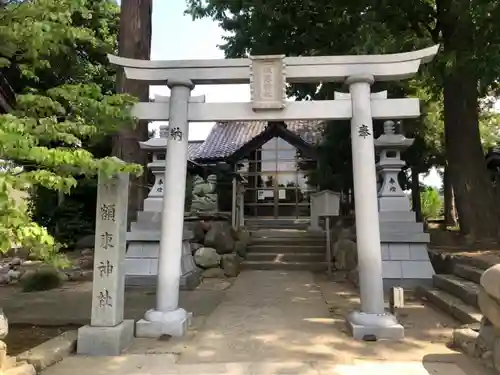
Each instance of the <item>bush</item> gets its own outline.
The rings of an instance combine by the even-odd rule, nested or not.
[[[442,211],[443,207],[443,201],[441,198],[437,189],[432,187],[427,186],[422,189],[420,194],[421,198],[422,216],[426,219],[434,219],[439,217]]]
[[[27,275],[21,279],[22,288],[22,292],[42,291],[48,290],[56,288],[60,286],[62,282],[57,270],[48,268],[46,269],[41,269]],[[33,272],[31,271],[25,271],[28,272]]]

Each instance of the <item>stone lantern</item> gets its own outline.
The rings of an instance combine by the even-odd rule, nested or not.
[[[380,152],[380,159],[377,165],[377,172],[380,178],[380,184],[378,192],[380,232],[382,259],[383,283],[386,290],[395,286],[414,288],[421,285],[432,285],[432,278],[434,271],[427,252],[427,245],[430,240],[429,234],[424,232],[422,223],[416,221],[415,213],[410,208],[410,198],[402,189],[398,181],[398,175],[405,163],[401,158],[401,152],[413,145],[414,139],[407,139],[404,135],[395,133],[395,123],[387,120],[384,124],[384,134],[374,141],[376,150]]]
[[[165,186],[165,164],[168,130],[168,126],[162,125],[160,129],[160,137],[151,138],[147,141],[139,143],[141,149],[152,154],[152,161],[147,166],[155,178],[154,184],[144,202],[143,210],[138,212],[136,221],[131,222],[130,230],[127,234],[127,250],[125,262],[125,283],[132,286],[155,285],[157,281],[158,265],[161,231],[161,216]],[[183,228],[180,285],[180,289],[192,289],[200,283],[200,273],[193,260],[191,247],[189,241],[193,240],[193,232],[187,228]]]
[[[407,139],[403,134],[395,134],[395,123],[387,120],[384,124],[384,134],[374,141],[376,149],[380,151],[380,159],[377,165],[377,171],[380,177],[381,181],[380,187],[378,192],[379,202],[379,212],[390,211],[410,211],[410,203],[408,197],[402,189],[398,181],[398,174],[404,166],[405,162],[401,160],[401,152],[413,145],[414,139]]]
[[[152,173],[154,177],[154,184],[149,193],[147,198],[144,201],[144,211],[155,212],[161,212],[162,206],[163,196],[165,185],[165,164],[166,148],[168,132],[168,125],[161,125],[159,129],[160,136],[159,138],[155,137],[151,138],[147,141],[139,143],[141,149],[152,154],[152,162],[147,165],[148,168]]]

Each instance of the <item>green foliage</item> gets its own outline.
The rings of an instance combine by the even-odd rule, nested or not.
[[[60,286],[62,282],[61,278],[56,270],[51,268],[43,268],[32,273],[28,275],[21,280],[22,291],[25,292],[42,291],[47,290],[54,289]]]
[[[31,219],[38,209],[32,203],[29,209],[25,201],[13,199],[18,193],[41,194],[45,191],[59,192],[69,195],[74,192],[78,182],[95,177],[99,170],[109,175],[119,172],[141,173],[140,166],[126,164],[99,151],[103,142],[109,142],[109,136],[124,126],[130,126],[133,122],[129,115],[131,106],[135,100],[127,95],[113,95],[114,71],[106,60],[106,53],[115,52],[119,9],[112,0],[34,0],[6,6],[0,9],[0,34],[2,41],[0,48],[0,59],[6,76],[18,95],[15,113],[0,115],[0,159],[2,163],[0,171],[0,251],[6,251],[14,246],[22,246],[41,253],[43,258],[50,259],[58,247],[47,227]]]
[[[5,252],[17,244],[44,252],[51,251],[54,245],[53,239],[44,228],[32,222],[25,204],[17,202],[11,197],[12,191],[30,192],[37,187],[68,193],[77,185],[76,176],[89,178],[95,176],[100,169],[109,175],[120,172],[140,173],[140,166],[128,165],[116,159],[108,157],[97,159],[88,151],[81,148],[82,141],[97,137],[131,122],[128,113],[132,99],[121,95],[103,96],[96,85],[66,85],[47,92],[46,96],[29,94],[19,96],[19,105],[15,113],[0,116],[0,159],[5,160],[0,176],[0,250]]]
[[[350,133],[350,125],[346,122],[329,122],[323,130],[323,142],[318,146],[319,168],[313,169],[308,173],[308,183],[315,186],[319,186],[321,190],[328,189],[335,191],[342,191],[353,186],[352,167]]]
[[[116,36],[118,31],[119,15],[119,8],[114,0],[33,0],[7,6],[0,10],[0,34],[2,38],[0,49],[0,62],[5,69],[4,73],[16,92],[34,89],[45,90],[68,83],[100,82],[104,93],[109,93],[114,90],[114,70],[107,62],[105,54],[115,52],[117,44]]]
[[[500,2],[483,0],[474,1],[462,0],[268,0],[244,1],[222,0],[187,0],[187,13],[196,18],[212,18],[226,33],[221,48],[227,57],[244,57],[248,55],[284,54],[290,56],[304,56],[394,53],[422,48],[435,44],[441,44],[439,53],[432,63],[424,66],[413,80],[393,83],[375,83],[372,91],[388,90],[389,97],[415,96],[421,99],[423,116],[415,120],[404,120],[403,132],[417,139],[404,156],[407,165],[421,172],[426,172],[430,166],[450,166],[450,176],[455,188],[458,210],[466,232],[496,233],[498,228],[498,211],[487,182],[485,164],[479,149],[498,141],[497,116],[478,104],[481,114],[478,122],[474,105],[477,98],[498,96],[500,85],[497,68],[500,64],[500,28],[494,26],[495,20],[500,18]],[[329,125],[325,131],[325,141],[320,152],[320,171],[311,177],[311,181],[329,188],[344,187],[349,184],[349,172],[339,159],[346,155],[350,142],[346,130],[330,129]],[[333,91],[341,88],[339,84],[293,84],[288,86],[288,93],[299,100],[318,99],[333,99]],[[477,217],[488,215],[488,226],[478,222]],[[448,97],[444,100],[443,87],[447,88]],[[462,188],[473,183],[474,190]],[[476,136],[478,127],[481,131],[481,140]],[[350,164],[350,154],[346,166]]]
[[[422,212],[422,216],[427,219],[433,219],[437,218],[441,215],[443,208],[443,201],[441,198],[437,189],[433,187],[426,186],[421,189],[420,195],[421,197]]]
[[[96,179],[78,179],[78,185],[72,190],[71,195],[66,195],[62,201],[60,201],[60,193],[40,187],[39,187],[31,194],[30,201],[30,207],[33,219],[38,223],[47,229],[50,234],[56,238],[58,242],[62,243],[68,248],[72,248],[76,242],[80,238],[94,233],[95,223],[96,199]]]

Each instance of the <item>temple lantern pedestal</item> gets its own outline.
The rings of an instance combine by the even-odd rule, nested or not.
[[[422,223],[416,221],[415,213],[411,210],[409,197],[402,189],[398,181],[398,175],[406,163],[400,159],[401,152],[411,146],[414,140],[405,138],[402,134],[395,134],[393,121],[387,121],[384,125],[384,134],[374,141],[376,149],[380,152],[380,158],[377,164],[377,172],[379,176],[380,184],[378,195],[383,278],[384,290],[388,290],[395,285],[407,288],[414,288],[421,285],[432,285],[432,278],[435,272],[430,261],[426,245],[430,242],[430,235],[424,232]]]
[[[140,143],[141,149],[152,154],[152,162],[146,165],[155,177],[154,184],[144,202],[143,210],[138,212],[136,221],[131,223],[130,230],[127,234],[127,250],[125,262],[125,282],[127,286],[154,286],[157,282],[159,251],[160,247],[161,213],[166,182],[165,177],[165,160],[168,130],[168,126],[160,126],[160,137],[156,137]],[[193,233],[185,227],[183,237],[180,284],[180,290],[191,290],[198,286],[201,280],[201,274],[194,261],[192,254],[190,242],[194,237]]]

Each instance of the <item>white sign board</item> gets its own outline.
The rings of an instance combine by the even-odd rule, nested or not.
[[[286,83],[284,61],[285,55],[278,55],[274,56],[257,56],[251,57],[251,74],[250,78],[251,98],[254,110],[269,110],[282,109],[285,107],[286,87]]]
[[[317,217],[324,216],[339,216],[340,200],[340,194],[329,190],[324,190],[316,193],[311,194],[311,203],[314,207],[314,213]]]

